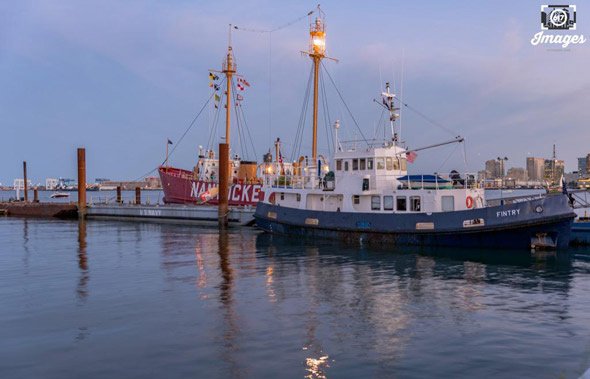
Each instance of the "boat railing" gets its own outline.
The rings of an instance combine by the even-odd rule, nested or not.
[[[540,194],[527,195],[507,197],[504,197],[492,199],[486,199],[487,206],[493,206],[506,205],[518,203],[525,202],[537,199],[540,199],[548,195],[542,193],[538,193]]]
[[[462,175],[458,173],[452,173],[447,175],[435,173],[434,174],[424,175],[407,175],[404,177],[398,179],[399,183],[399,189],[433,189],[437,190],[454,189],[472,189],[483,188],[483,182],[477,180],[476,174],[470,173],[466,173]]]
[[[318,189],[327,190],[334,189],[334,180],[327,180],[326,178],[312,175],[265,175],[263,181],[265,186],[280,189]]]

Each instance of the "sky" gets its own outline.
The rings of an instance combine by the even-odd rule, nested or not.
[[[220,68],[228,43],[228,24],[238,25],[231,38],[239,72],[252,85],[243,92],[242,110],[252,142],[247,149],[233,142],[232,148],[246,158],[259,160],[280,136],[286,157],[310,154],[311,134],[308,109],[301,150],[294,147],[311,65],[310,59],[300,53],[308,48],[309,13],[318,3],[305,1],[231,1],[145,0],[141,1],[7,0],[0,4],[0,183],[7,185],[22,174],[22,160],[26,160],[32,182],[42,184],[47,177],[76,177],[76,147],[86,147],[88,179],[133,180],[149,172],[164,160],[167,139],[175,143],[170,165],[191,169],[196,162],[198,147],[220,142],[220,132],[209,134],[224,121],[215,123],[215,110],[210,102],[180,144],[178,140],[211,95],[207,70]],[[577,158],[590,153],[590,44],[572,45],[566,50],[531,45],[530,40],[540,29],[540,1],[445,2],[425,1],[339,1],[321,2],[327,25],[327,54],[339,61],[323,61],[345,102],[344,104],[324,73],[328,110],[320,112],[319,152],[329,154],[327,134],[336,118],[341,121],[340,138],[360,139],[355,120],[367,138],[383,136],[382,108],[375,104],[386,80],[412,109],[401,109],[402,138],[410,149],[464,136],[465,146],[455,145],[420,152],[410,171],[417,173],[482,170],[485,159],[508,156],[507,167],[524,167],[526,156],[550,157],[553,143],[557,145],[557,157],[565,160],[567,171],[577,170]],[[577,33],[590,38],[590,1],[577,1]],[[238,126],[232,125],[232,142],[239,141]],[[268,34],[248,30],[271,30],[286,24],[290,25]]]

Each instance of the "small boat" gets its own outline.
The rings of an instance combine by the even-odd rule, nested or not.
[[[49,196],[53,199],[56,198],[67,198],[69,197],[69,193],[63,192],[55,192]]]

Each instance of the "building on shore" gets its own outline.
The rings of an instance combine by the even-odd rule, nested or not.
[[[578,175],[581,179],[582,178],[590,177],[590,152],[586,157],[582,157],[578,158]]]
[[[541,181],[544,179],[545,169],[545,159],[543,158],[531,157],[527,157],[526,161],[526,165],[527,175],[528,180],[537,181]]]
[[[518,167],[511,167],[507,172],[506,177],[514,180],[523,182],[528,180],[527,172],[524,168]]]
[[[161,180],[157,177],[147,177],[143,180],[139,181],[115,181],[111,180],[107,181],[102,181],[99,185],[99,190],[113,190],[120,186],[124,190],[133,190],[138,187],[142,189],[161,189]]]
[[[485,162],[486,179],[499,179],[504,177],[504,159],[493,159]]]

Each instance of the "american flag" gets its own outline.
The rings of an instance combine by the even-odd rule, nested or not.
[[[406,152],[406,158],[408,162],[413,163],[414,163],[415,160],[417,156],[417,153],[413,151],[409,151],[411,152]]]

